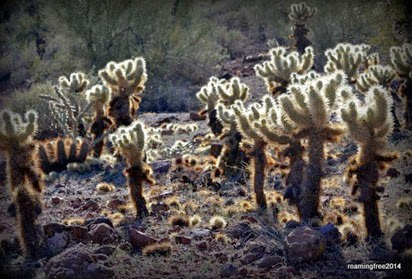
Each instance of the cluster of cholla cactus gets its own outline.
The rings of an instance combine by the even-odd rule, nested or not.
[[[291,4],[291,12],[288,17],[296,24],[292,28],[293,33],[291,36],[295,41],[294,46],[299,53],[302,54],[304,53],[306,47],[310,46],[312,44],[306,36],[309,32],[305,25],[306,21],[311,18],[316,14],[317,8],[311,8],[304,2],[298,4]]]
[[[141,99],[140,94],[145,89],[144,85],[147,80],[146,63],[144,59],[140,57],[124,61],[119,63],[113,62],[109,62],[105,68],[105,69],[99,71],[100,76],[106,86],[111,89],[112,97],[109,107],[109,115],[113,118],[115,126],[118,127],[124,125],[126,126],[131,124],[134,116],[140,105]]]
[[[244,152],[240,149],[240,143],[242,140],[242,136],[237,129],[233,113],[231,113],[232,107],[237,101],[243,103],[250,99],[249,88],[237,78],[233,78],[229,81],[221,84],[217,87],[217,92],[220,100],[216,106],[218,118],[225,128],[220,137],[223,141],[223,147],[219,156],[213,172],[213,177],[217,178],[223,175],[231,180],[239,181],[241,177],[244,168],[245,156]]]
[[[147,136],[143,123],[136,120],[130,125],[126,127],[120,127],[115,133],[110,136],[110,140],[116,148],[125,159],[127,163],[127,167],[124,172],[127,178],[130,195],[136,209],[138,218],[148,215],[148,210],[146,205],[146,201],[143,195],[143,182],[146,182],[150,184],[156,183],[152,177],[152,169],[144,160],[144,155],[147,143]]]
[[[36,225],[36,219],[41,214],[42,208],[41,198],[42,186],[42,178],[35,162],[35,145],[32,140],[32,136],[36,131],[38,114],[34,111],[29,111],[22,117],[18,114],[8,111],[2,111],[0,114],[0,151],[5,153],[7,160],[7,181],[10,195],[17,210],[17,221],[20,244],[26,256],[32,257],[36,257],[37,250],[40,244],[40,232]]]
[[[279,95],[280,93],[284,93],[291,80],[292,74],[296,73],[299,74],[304,74],[312,68],[314,61],[314,54],[312,46],[305,48],[304,53],[300,54],[296,51],[290,51],[289,53],[285,47],[280,46],[271,49],[269,52],[271,60],[255,66],[256,74],[264,80],[267,86],[267,90],[275,96]]]
[[[395,159],[396,155],[385,152],[387,147],[387,139],[392,130],[393,124],[393,120],[390,111],[392,101],[391,97],[383,87],[377,86],[372,86],[366,93],[365,108],[359,108],[364,105],[356,101],[351,101],[346,107],[341,109],[341,115],[343,120],[346,124],[350,135],[358,144],[360,148],[356,157],[349,165],[348,173],[348,177],[354,179],[352,194],[354,195],[359,192],[359,200],[363,205],[365,222],[368,236],[371,240],[378,239],[382,234],[380,227],[379,214],[377,201],[379,200],[377,183],[379,179],[379,170],[384,168],[385,164]]]
[[[90,131],[93,135],[93,140],[96,141],[100,139],[100,141],[94,145],[94,156],[99,158],[103,150],[104,142],[104,134],[113,124],[112,120],[108,117],[107,110],[107,106],[111,99],[111,89],[105,86],[99,85],[95,85],[90,89],[86,92],[87,100],[93,105],[94,111],[93,123],[91,126]]]
[[[406,99],[405,106],[405,125],[407,129],[412,129],[412,44],[405,43],[400,47],[392,47],[390,50],[390,54],[391,62],[399,78],[403,80],[403,85],[401,86],[401,90]]]

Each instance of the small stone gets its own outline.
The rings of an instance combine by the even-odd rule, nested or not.
[[[276,255],[270,255],[263,257],[261,261],[259,262],[258,266],[259,268],[268,269],[272,268],[274,266],[282,263],[282,258]]]
[[[106,245],[102,246],[95,250],[95,253],[99,254],[103,254],[107,256],[109,256],[113,254],[116,249],[116,247],[109,245]]]
[[[77,242],[82,242],[84,243],[88,241],[89,239],[88,229],[86,227],[75,225],[71,226],[69,226],[69,229],[71,234],[71,238]]]
[[[322,227],[320,227],[319,231],[320,231],[322,235],[326,242],[327,247],[328,246],[332,246],[340,243],[341,234],[339,231],[333,224],[329,223],[328,224]]]
[[[118,237],[114,229],[105,223],[101,223],[97,224],[91,225],[89,235],[90,235],[90,239],[93,243],[104,244],[112,244],[116,242],[118,238]]]
[[[54,223],[49,223],[44,225],[43,228],[44,234],[47,238],[51,237],[55,234],[57,233],[61,233],[68,230],[70,228],[64,224],[52,222]]]
[[[241,258],[240,261],[243,265],[246,265],[254,262],[259,259],[263,256],[263,254],[257,253],[249,253]]]
[[[126,243],[123,243],[119,245],[119,249],[120,249],[127,252],[131,252],[133,248],[129,243],[125,242]]]
[[[236,274],[237,270],[237,269],[234,265],[230,264],[227,264],[223,265],[220,272],[220,276],[226,278],[231,277],[231,276]]]
[[[392,249],[395,250],[401,251],[406,250],[410,248],[412,248],[412,225],[408,224],[403,228],[399,230],[391,237]]]
[[[85,220],[84,225],[90,228],[92,224],[93,225],[103,223],[104,223],[113,228],[113,224],[111,220],[110,219],[106,217],[100,216],[101,217],[92,218]]]
[[[129,232],[129,236],[132,247],[136,250],[139,250],[150,244],[152,244],[157,242],[159,241],[141,232],[134,229],[130,229]]]
[[[120,206],[125,206],[126,204],[126,202],[122,200],[116,198],[111,200],[107,203],[107,207],[113,210],[117,210]]]
[[[163,192],[158,195],[153,196],[149,199],[150,201],[157,200],[161,200],[167,198],[171,196],[173,196],[173,192],[171,191],[165,191]]]
[[[52,200],[51,199],[53,205],[57,205],[58,204],[62,201],[61,198],[57,197],[53,197]]]
[[[195,246],[200,250],[198,251],[204,251],[208,249],[208,246],[206,241],[203,241],[199,243]]]
[[[306,226],[302,226],[291,230],[293,231],[286,236],[285,248],[288,258],[292,262],[297,262],[308,261],[319,258],[323,254],[326,245],[322,235],[320,232]]]
[[[291,220],[287,222],[285,226],[285,227],[289,229],[293,229],[298,227],[302,225],[297,221],[295,220]]]
[[[249,270],[246,268],[245,267],[241,268],[238,272],[237,275],[242,277],[243,278],[248,276]]]
[[[206,115],[201,115],[197,112],[191,111],[189,114],[189,119],[193,121],[201,121],[206,120]]]
[[[190,237],[191,237],[196,240],[200,240],[209,237],[211,235],[211,231],[209,229],[195,228],[190,231]]]
[[[151,210],[153,214],[157,215],[163,212],[169,211],[169,209],[170,209],[168,205],[162,202],[157,202],[159,203],[153,203],[151,206]]]
[[[175,237],[175,241],[177,244],[190,245],[191,243],[191,238],[190,238],[183,236],[177,236]]]
[[[395,178],[400,176],[400,172],[395,168],[389,168],[386,173],[386,175],[392,178]]]
[[[250,225],[247,223],[245,222],[241,222],[239,223],[228,229],[228,230],[227,234],[232,237],[238,239],[242,238],[246,238],[250,239],[256,237],[257,235],[252,229]]]
[[[168,173],[172,165],[170,160],[164,160],[160,161],[156,161],[151,163],[151,168],[152,166],[153,173],[164,174]]]
[[[97,204],[98,203],[92,200],[90,200],[86,202],[87,203],[83,205],[82,210],[96,211],[99,209],[99,205]]]

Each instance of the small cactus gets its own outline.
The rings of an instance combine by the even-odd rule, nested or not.
[[[356,177],[351,194],[355,195],[360,187],[359,201],[363,203],[365,223],[369,240],[375,240],[381,237],[383,233],[380,228],[379,212],[377,202],[380,198],[377,194],[377,183],[379,179],[379,169],[384,168],[385,164],[395,159],[396,155],[385,153],[387,144],[387,137],[391,134],[393,126],[392,114],[390,112],[392,102],[392,98],[384,88],[379,86],[373,86],[367,91],[365,103],[366,109],[358,109],[362,105],[355,101],[351,101],[345,108],[341,109],[341,116],[347,127],[349,135],[357,142],[360,148],[357,155],[356,159],[351,162],[348,172],[348,178]]]
[[[346,74],[348,81],[352,82],[356,82],[359,73],[359,69],[361,65],[367,61],[368,57],[367,53],[371,47],[364,44],[358,45],[354,45],[347,43],[340,43],[333,49],[329,49],[324,52],[328,60],[324,68],[325,72],[329,74],[334,73],[338,71],[342,71]]]
[[[42,178],[34,160],[35,146],[32,140],[32,136],[36,131],[38,114],[34,111],[30,111],[26,112],[24,119],[18,114],[8,111],[0,111],[0,151],[5,153],[7,161],[7,181],[9,188],[10,195],[17,209],[17,218],[18,232],[21,246],[26,256],[31,257],[36,257],[36,253],[40,243],[40,233],[36,226],[36,219],[40,215],[42,210],[41,193],[43,189],[42,184]]]
[[[141,100],[140,94],[145,89],[144,85],[147,80],[146,63],[144,59],[139,57],[132,60],[130,59],[119,63],[113,62],[109,62],[106,66],[106,68],[99,71],[99,75],[107,87],[111,89],[113,98],[110,102],[109,114],[114,120],[116,128],[122,125],[130,125],[133,119],[132,119],[139,107]]]
[[[311,8],[304,2],[298,4],[291,4],[291,12],[289,15],[290,19],[295,22],[295,26],[292,29],[293,33],[290,37],[295,39],[294,46],[299,53],[302,54],[304,53],[306,47],[310,46],[312,43],[305,37],[309,31],[305,26],[306,21],[311,18],[316,14],[317,8]]]
[[[86,91],[86,96],[88,101],[93,104],[94,112],[94,118],[90,130],[93,135],[93,140],[96,141],[101,137],[103,137],[105,131],[109,129],[113,123],[111,119],[107,115],[106,109],[106,105],[110,102],[111,96],[111,89],[105,86],[97,85]],[[100,140],[97,144],[94,145],[94,157],[100,157],[103,149],[104,144],[104,140]]]
[[[86,79],[85,74],[78,72],[74,73],[72,73],[69,78],[62,76],[59,79],[59,84],[61,87],[73,92],[77,92],[76,93],[84,91],[90,83],[88,79]]]
[[[366,71],[359,75],[356,84],[356,88],[362,92],[368,91],[372,86],[379,85],[386,87],[389,87],[390,82],[395,78],[396,73],[391,66],[374,65],[369,67]]]
[[[313,47],[307,47],[302,55],[295,51],[288,53],[285,47],[277,47],[270,50],[269,52],[271,60],[255,66],[255,73],[266,82],[268,92],[275,96],[286,91],[287,86],[290,82],[293,73],[304,74],[312,68],[314,61]]]
[[[124,172],[128,180],[128,184],[130,191],[130,195],[136,209],[138,218],[148,215],[148,210],[146,206],[146,201],[143,195],[143,182],[146,182],[150,184],[156,183],[152,177],[152,170],[150,166],[143,161],[144,154],[147,143],[147,136],[142,122],[135,121],[127,127],[120,127],[115,133],[110,136],[111,141],[125,159],[127,163],[127,168]]]

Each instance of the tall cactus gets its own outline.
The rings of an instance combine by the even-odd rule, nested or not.
[[[35,146],[32,140],[32,136],[36,131],[38,114],[34,111],[30,111],[26,112],[24,119],[18,114],[8,111],[2,111],[0,114],[0,150],[6,154],[7,164],[7,181],[12,199],[17,208],[17,216],[18,232],[21,246],[26,256],[31,257],[35,257],[38,248],[40,244],[40,233],[36,226],[36,219],[41,214],[42,208],[41,198],[42,186],[42,179],[39,171],[36,167],[34,158]]]
[[[294,46],[299,53],[302,54],[304,53],[306,47],[310,46],[312,44],[306,36],[309,32],[305,25],[306,21],[311,18],[316,14],[317,8],[311,8],[304,2],[298,4],[292,4],[290,8],[291,8],[291,12],[288,17],[296,24],[292,28],[293,33],[291,36],[295,41]]]
[[[370,46],[364,44],[358,45],[354,45],[347,43],[340,43],[333,49],[329,49],[324,52],[328,60],[324,68],[325,72],[330,74],[339,71],[343,71],[346,75],[349,82],[356,82],[359,72],[359,67],[367,61],[368,57],[367,51],[368,53]]]
[[[148,215],[148,210],[146,206],[146,201],[143,195],[143,182],[146,182],[150,184],[156,183],[152,177],[152,170],[150,166],[143,161],[147,138],[143,123],[136,120],[132,124],[127,127],[120,127],[115,133],[110,136],[111,141],[125,159],[127,163],[127,168],[124,172],[128,180],[128,184],[131,198],[135,207],[137,213],[137,217],[141,218]]]
[[[123,125],[127,126],[131,124],[134,116],[139,107],[141,100],[140,94],[145,89],[144,85],[147,80],[146,63],[144,59],[139,57],[132,60],[130,59],[119,63],[113,62],[109,62],[106,67],[106,68],[99,71],[99,75],[106,86],[110,88],[113,96],[109,106],[109,114],[114,120],[116,127]]]
[[[307,72],[312,68],[314,61],[313,47],[307,47],[303,54],[299,55],[299,52],[293,51],[288,53],[285,47],[274,47],[269,52],[271,60],[255,66],[255,71],[257,75],[265,81],[268,92],[275,96],[286,92],[287,87],[290,82],[293,73],[303,74]]]
[[[347,126],[349,134],[358,144],[360,148],[358,152],[357,157],[350,165],[348,172],[349,178],[356,177],[352,191],[353,195],[357,193],[360,187],[359,201],[363,204],[365,223],[369,240],[377,240],[382,234],[380,227],[379,213],[377,201],[381,198],[377,194],[377,190],[376,185],[379,179],[379,171],[386,163],[395,159],[394,154],[386,154],[387,138],[392,131],[393,121],[390,109],[392,102],[391,97],[383,87],[377,86],[373,86],[367,91],[365,100],[366,108],[359,109],[363,105],[359,104],[355,101],[351,101],[345,108],[341,109],[341,115],[343,120]]]
[[[244,153],[240,147],[240,143],[242,140],[242,136],[237,129],[235,119],[231,109],[232,105],[236,102],[245,102],[250,99],[249,88],[237,78],[232,78],[228,83],[217,85],[217,93],[219,97],[219,102],[216,106],[218,118],[226,129],[223,132],[220,137],[223,141],[223,147],[221,153],[218,158],[214,170],[214,177],[216,178],[223,175],[230,180],[238,181],[240,178],[246,158]]]
[[[312,218],[317,218],[321,216],[318,210],[321,185],[321,181],[323,174],[323,166],[325,158],[324,153],[324,144],[328,141],[335,142],[344,131],[330,124],[329,120],[334,108],[340,99],[337,92],[343,92],[347,95],[347,91],[338,91],[338,88],[342,86],[345,76],[342,72],[338,72],[332,75],[319,78],[309,82],[304,85],[296,85],[292,84],[289,88],[290,94],[280,97],[280,103],[282,108],[291,123],[297,127],[296,138],[308,138],[308,144],[309,160],[300,202],[301,219],[305,222],[310,222]]]
[[[216,137],[221,134],[223,128],[222,124],[218,121],[217,116],[216,105],[218,101],[219,97],[217,93],[217,88],[218,84],[226,82],[224,80],[220,80],[215,77],[211,77],[207,85],[202,87],[196,95],[197,99],[205,105],[204,112],[207,112],[209,121],[209,126]]]
[[[90,129],[91,132],[95,141],[101,137],[103,137],[105,131],[113,124],[111,119],[107,116],[106,105],[110,102],[111,96],[111,89],[105,86],[97,85],[86,91],[87,100],[93,104],[94,112],[94,116],[93,123]],[[100,157],[103,149],[104,144],[104,140],[102,140],[98,143],[94,145],[94,157]]]
[[[392,47],[390,50],[390,54],[391,62],[393,66],[399,77],[403,80],[403,84],[401,88],[402,93],[406,97],[405,108],[405,123],[406,128],[412,130],[412,44],[405,43],[400,47]]]

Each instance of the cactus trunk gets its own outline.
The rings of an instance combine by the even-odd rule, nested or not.
[[[211,129],[214,135],[217,136],[221,134],[222,132],[223,127],[221,123],[219,121],[217,117],[217,113],[216,109],[212,109],[208,111],[209,122],[209,126]]]
[[[266,160],[265,149],[266,143],[262,141],[258,141],[260,142],[255,142],[255,145],[253,155],[253,168],[252,172],[253,176],[253,184],[256,200],[257,203],[261,210],[266,210],[267,206],[266,198],[264,193],[265,173]]]
[[[301,218],[303,222],[309,222],[313,218],[320,218],[321,216],[318,210],[319,204],[320,186],[322,175],[322,168],[324,161],[324,151],[323,140],[319,132],[314,132],[309,135],[308,139],[309,139],[308,145],[309,149],[309,161],[306,174],[305,181],[305,187],[303,191],[303,195],[302,199],[300,203]]]
[[[122,96],[115,96],[110,103],[110,107],[109,114],[114,120],[116,128],[120,127],[121,126],[127,126],[131,124],[133,119],[132,118],[130,114],[130,102],[128,97]]]
[[[146,206],[146,201],[142,193],[143,189],[142,182],[147,180],[147,175],[145,174],[140,166],[132,166],[125,170],[128,180],[128,184],[130,192],[130,195],[134,205],[137,212],[137,217],[141,218],[148,215],[148,210]]]
[[[407,78],[405,83],[404,94],[406,97],[405,119],[405,127],[410,130],[412,130],[412,80],[411,78]]]
[[[309,31],[303,24],[295,24],[294,32],[292,36],[295,40],[294,46],[299,53],[302,54],[306,51],[305,50],[306,47],[311,45],[312,44],[308,38],[306,36]]]

